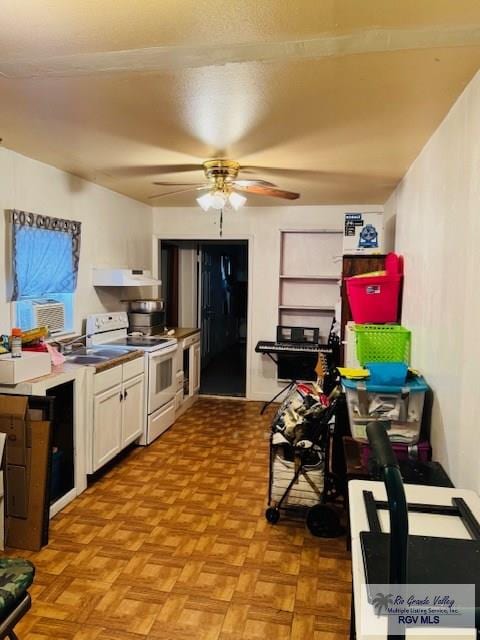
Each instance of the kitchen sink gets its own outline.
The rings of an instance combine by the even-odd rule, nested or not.
[[[124,355],[128,354],[130,350],[120,349],[94,348],[85,348],[76,349],[76,350],[66,356],[66,358],[69,362],[79,364],[96,364],[108,361]]]
[[[93,355],[88,355],[75,355],[67,356],[68,362],[80,364],[98,364],[98,363],[107,361],[111,358],[101,356]]]
[[[89,352],[94,355],[104,357],[108,359],[111,359],[128,354],[131,350],[123,349],[116,349],[98,348],[89,349]]]

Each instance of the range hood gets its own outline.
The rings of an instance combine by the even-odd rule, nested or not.
[[[103,286],[126,287],[133,286],[137,287],[148,286],[160,286],[162,281],[151,277],[151,272],[147,270],[137,269],[113,268],[93,268],[93,286]]]

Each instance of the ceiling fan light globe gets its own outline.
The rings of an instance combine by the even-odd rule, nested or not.
[[[211,193],[207,193],[195,199],[204,212],[208,211],[212,205],[212,198]]]
[[[211,204],[210,206],[215,209],[219,210],[224,208],[227,201],[227,195],[221,192],[216,192],[212,194],[211,195]]]
[[[247,200],[247,198],[235,192],[231,192],[228,198],[229,202],[229,203],[234,210],[237,211],[242,207],[243,207]]]

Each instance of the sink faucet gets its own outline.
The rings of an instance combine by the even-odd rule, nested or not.
[[[55,344],[57,345],[58,349],[61,354],[70,353],[75,343],[80,343],[82,340],[90,338],[94,334],[84,334],[80,336],[76,336],[70,340],[65,342],[61,341],[56,341]],[[82,346],[84,346],[83,344],[82,342]]]

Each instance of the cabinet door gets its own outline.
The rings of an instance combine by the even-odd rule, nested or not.
[[[200,342],[198,342],[193,344],[193,347],[191,347],[191,351],[193,355],[192,361],[193,360],[191,376],[192,378],[192,386],[191,386],[193,394],[198,392],[200,387],[200,373],[201,357]]]
[[[144,374],[123,383],[122,423],[122,448],[133,442],[142,434],[144,425]]]
[[[115,456],[121,449],[122,402],[121,397],[122,389],[121,385],[117,385],[107,390],[94,396],[94,415],[93,438],[93,470],[95,471]]]

